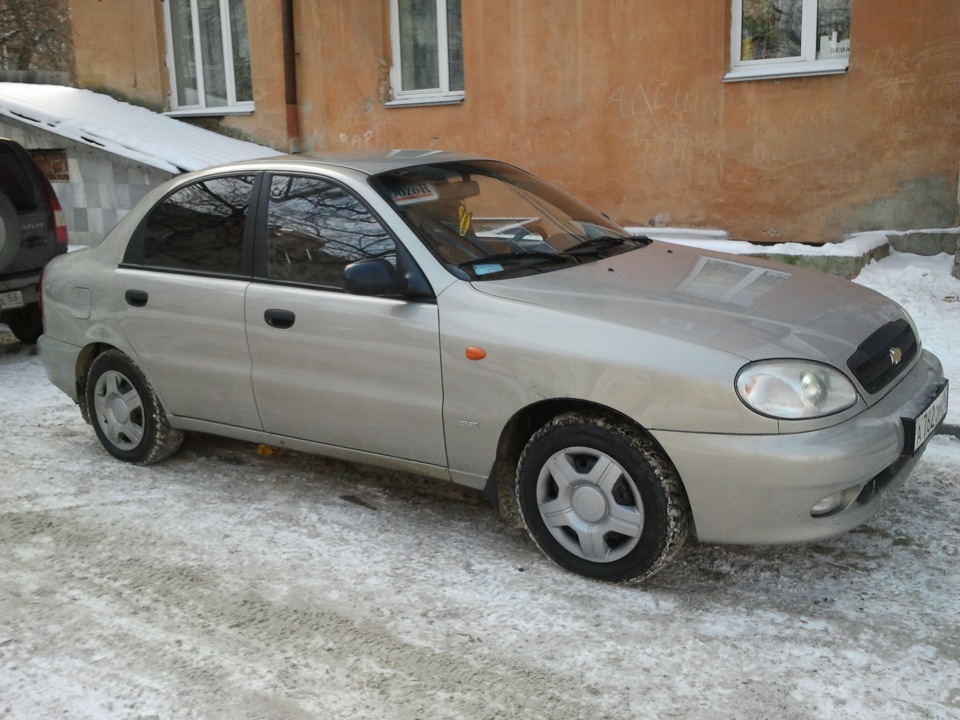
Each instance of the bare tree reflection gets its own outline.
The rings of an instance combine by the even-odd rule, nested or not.
[[[243,237],[254,177],[249,175],[210,179],[184,187],[169,197],[153,210],[148,219],[144,251],[145,264],[152,266],[230,274],[240,274],[242,267]]]
[[[268,276],[272,278],[340,287],[343,268],[348,264],[366,258],[392,256],[396,250],[393,239],[357,198],[341,187],[319,179],[293,176],[273,176],[270,188],[270,206],[268,216],[267,245]]]

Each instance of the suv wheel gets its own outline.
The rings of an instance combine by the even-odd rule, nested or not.
[[[8,325],[14,336],[22,343],[36,343],[43,331],[42,313],[38,304],[34,303],[18,309],[5,312],[3,319]]]

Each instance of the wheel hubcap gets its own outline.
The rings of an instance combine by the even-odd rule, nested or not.
[[[122,425],[128,422],[130,413],[126,404],[121,397],[114,397],[110,404],[110,408],[114,421]]]
[[[603,493],[597,488],[587,485],[581,485],[572,493],[572,508],[574,513],[586,522],[593,523],[599,522],[607,513],[607,504]]]
[[[98,425],[110,442],[116,447],[122,450],[132,450],[138,446],[144,435],[144,413],[142,399],[134,386],[125,375],[117,371],[110,370],[102,374],[97,380],[94,391],[94,411]]]
[[[596,449],[585,447],[570,447],[556,453],[547,460],[540,472],[537,485],[537,500],[539,512],[551,535],[566,549],[580,558],[595,562],[612,562],[624,557],[638,545],[644,526],[644,514],[642,501],[636,483],[614,458]]]

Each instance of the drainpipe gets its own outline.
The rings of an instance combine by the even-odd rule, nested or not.
[[[289,151],[293,153],[300,151],[300,131],[297,89],[296,60],[295,46],[293,0],[282,0],[281,8],[282,18],[284,79],[286,110],[286,127],[288,146]]]

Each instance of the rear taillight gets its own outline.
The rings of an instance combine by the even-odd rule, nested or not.
[[[57,254],[66,252],[68,247],[68,235],[65,215],[58,200],[51,190],[51,196],[49,199],[52,212],[52,216],[55,232],[55,238],[57,249]]]
[[[55,236],[56,254],[61,254],[67,252],[68,248],[68,234],[65,214],[49,180],[40,172],[38,168],[36,173],[40,182],[47,204],[51,212],[51,220],[53,224]]]

